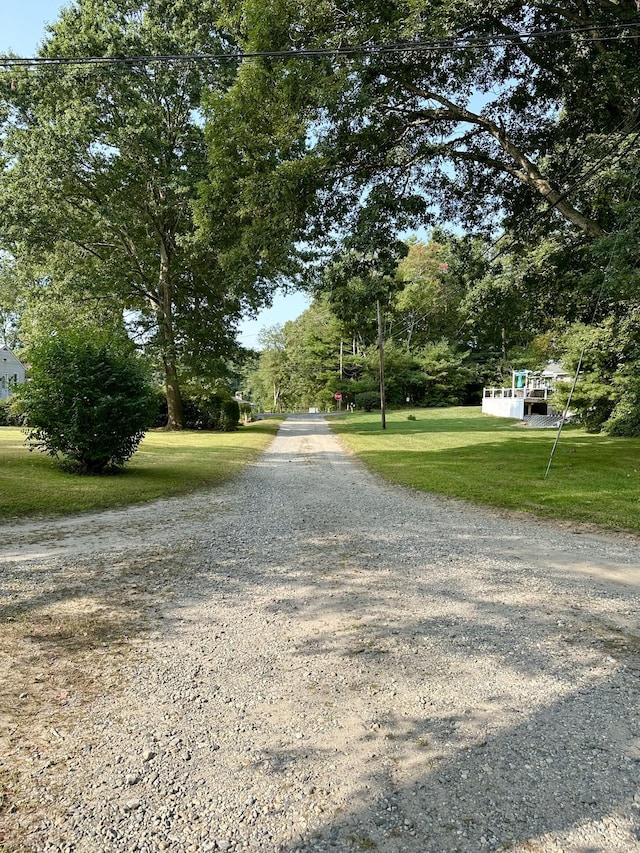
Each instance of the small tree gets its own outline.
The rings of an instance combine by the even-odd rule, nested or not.
[[[355,403],[358,408],[368,412],[380,408],[381,401],[379,392],[373,391],[365,391],[355,395]]]
[[[136,450],[146,431],[155,421],[157,402],[146,367],[136,354],[130,342],[117,337],[109,339],[94,334],[89,339],[86,332],[74,331],[54,335],[35,343],[29,352],[30,381],[19,389],[26,418],[27,441],[32,449],[38,449],[61,461],[66,468],[78,473],[100,473],[121,468]]]

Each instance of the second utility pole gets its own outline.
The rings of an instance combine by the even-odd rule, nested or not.
[[[380,392],[381,412],[381,425],[382,429],[386,429],[385,394],[384,365],[384,343],[383,336],[382,315],[380,301],[377,300],[378,337],[379,357]]]

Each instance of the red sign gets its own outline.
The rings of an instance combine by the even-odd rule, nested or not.
[[[342,394],[339,392],[338,392],[334,394],[334,399],[337,401],[341,401],[342,399]]]

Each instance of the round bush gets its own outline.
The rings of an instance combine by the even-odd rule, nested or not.
[[[0,400],[0,426],[24,426],[24,416],[21,410],[19,399],[16,395],[7,400]]]
[[[614,414],[605,426],[605,432],[610,435],[616,437],[636,437],[640,436],[640,405],[634,408],[629,408],[625,411],[621,406],[618,411],[614,411]]]
[[[122,467],[135,451],[147,430],[156,418],[157,400],[147,371],[128,340],[89,338],[85,332],[71,332],[56,335],[35,344],[30,351],[30,381],[20,388],[27,426],[27,440],[33,449],[38,449],[62,461],[65,467],[79,473],[98,473]]]
[[[240,418],[240,407],[238,402],[234,399],[225,399],[222,404],[221,419],[221,425],[220,427],[222,431],[234,431],[238,429],[238,425]]]

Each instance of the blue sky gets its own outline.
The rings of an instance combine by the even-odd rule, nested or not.
[[[55,0],[0,0],[0,53],[6,53],[10,51],[22,56],[34,55],[40,42],[44,36],[46,24],[55,20],[64,3]]]
[[[20,56],[32,56],[36,54],[38,46],[45,36],[45,29],[47,24],[55,21],[61,8],[67,4],[57,0],[5,0],[0,0],[0,54],[11,52]],[[262,328],[296,318],[308,305],[308,299],[302,294],[293,294],[286,296],[279,293],[275,297],[273,307],[262,312],[256,320],[248,320],[241,323],[239,339],[247,347],[256,347],[258,334]]]

